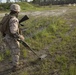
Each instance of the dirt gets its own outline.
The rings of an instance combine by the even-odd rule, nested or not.
[[[29,12],[24,12],[20,13],[20,15],[24,15],[24,14],[32,16],[37,16],[35,17],[42,16],[56,16],[66,13],[67,10],[65,9],[56,10],[58,9],[54,10],[41,11]]]
[[[37,16],[35,17],[42,16],[58,16],[63,14],[67,12],[68,10],[68,8],[63,9],[65,8],[61,9],[59,9],[51,10],[39,11],[26,12],[22,12],[18,15],[25,15],[25,14],[29,16]],[[0,17],[4,16],[6,14],[4,13],[0,13]]]

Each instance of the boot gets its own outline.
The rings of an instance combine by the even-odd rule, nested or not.
[[[18,65],[14,66],[13,65],[12,72],[16,72],[16,71],[21,69],[22,68],[24,63],[22,62],[21,61]]]
[[[16,72],[19,68],[18,66],[13,66],[12,68],[12,72]]]

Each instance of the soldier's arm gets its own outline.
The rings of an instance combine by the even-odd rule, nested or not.
[[[9,23],[10,29],[11,34],[16,38],[20,38],[20,39],[24,40],[24,37],[23,36],[19,34],[19,30],[18,26],[19,24],[19,20],[18,19],[14,17],[13,19],[12,17]]]
[[[19,22],[17,18],[14,17],[10,19],[9,24],[10,31],[12,35],[15,35],[15,37],[19,35],[18,30],[19,30],[18,26]]]

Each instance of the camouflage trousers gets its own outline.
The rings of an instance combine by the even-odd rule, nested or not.
[[[10,50],[12,58],[12,66],[17,66],[19,63],[20,50],[20,46],[19,42],[12,37],[11,37],[8,35],[6,35],[3,39],[3,40],[6,44],[6,45]]]

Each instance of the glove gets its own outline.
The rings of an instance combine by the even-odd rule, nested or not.
[[[25,39],[23,35],[18,35],[19,37],[19,39],[24,41],[24,39]]]

